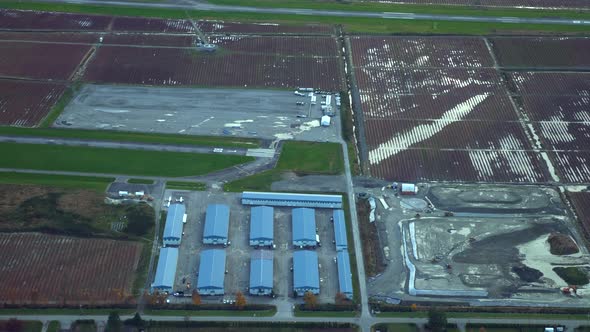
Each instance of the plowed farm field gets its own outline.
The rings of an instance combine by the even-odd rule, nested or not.
[[[203,33],[218,34],[232,33],[243,34],[314,34],[334,34],[334,27],[327,25],[308,24],[310,25],[290,25],[271,23],[243,23],[235,22],[213,21],[198,21],[197,26]]]
[[[63,93],[66,87],[64,84],[56,83],[27,81],[11,80],[4,80],[0,79],[0,125],[28,126],[35,126],[47,115],[51,108]]]
[[[0,237],[0,254],[2,281],[0,285],[0,301],[4,303],[25,304],[65,304],[69,305],[88,304],[114,304],[124,302],[130,296],[142,245],[137,243],[104,239],[88,239],[33,233],[2,233]]]
[[[527,68],[569,68],[573,67],[582,68],[586,68],[590,67],[590,39],[586,38],[564,37],[560,38],[550,37],[499,37],[490,39],[501,67]]]
[[[287,37],[268,36],[264,37],[256,36],[219,36],[215,37],[211,37],[210,42],[219,46],[226,50],[234,52],[268,54],[275,54],[297,56],[334,56],[338,54],[338,46],[336,40],[330,37]]]
[[[584,236],[588,240],[590,240],[590,192],[568,192],[567,195],[571,202],[574,208],[576,214],[580,223],[580,227]]]
[[[292,88],[302,86],[309,86],[325,90],[338,91],[341,85],[339,61],[338,57],[293,57],[258,54],[241,54],[237,53],[203,54],[191,49],[115,47],[103,46],[98,51],[94,59],[87,68],[84,79],[92,82],[111,83],[163,85],[177,86],[184,85]]]
[[[25,42],[0,42],[0,76],[38,79],[67,80],[90,50],[90,45],[68,44],[40,43]]]
[[[77,30],[86,31],[101,31],[106,30],[113,18],[106,16],[60,13],[32,11],[0,9],[0,29],[15,29],[38,30],[68,30],[73,31]]]

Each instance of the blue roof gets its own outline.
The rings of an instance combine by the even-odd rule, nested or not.
[[[154,280],[151,287],[168,287],[172,288],[174,284],[176,272],[178,257],[178,248],[168,247],[160,249],[158,263]]]
[[[163,236],[165,238],[173,237],[174,238],[180,238],[182,234],[183,220],[185,212],[185,208],[184,204],[179,203],[175,203],[170,205],[168,209],[165,225]]]
[[[338,276],[339,280],[339,292],[346,294],[353,294],[352,281],[352,277],[351,272],[349,255],[347,251],[339,251],[337,254]]]
[[[250,288],[266,288],[273,289],[273,254],[271,251],[267,251],[259,250],[261,251],[256,251],[252,254],[250,268]]]
[[[312,241],[316,239],[316,232],[315,209],[303,208],[292,209],[292,231],[293,241],[306,240]]]
[[[333,210],[333,217],[334,221],[333,222],[335,237],[335,242],[337,249],[347,248],[347,238],[345,221],[344,210]]]
[[[242,193],[242,204],[247,205],[260,205],[283,206],[289,206],[333,208],[342,208],[342,196],[340,195],[303,194],[285,193],[261,192],[246,192],[248,191]]]
[[[199,274],[197,280],[197,288],[216,288],[223,289],[224,287],[225,265],[226,255],[224,250],[220,249],[210,249],[208,250],[203,250],[200,255]]]
[[[318,258],[316,251],[304,250],[300,250],[293,253],[294,284],[294,288],[315,288],[319,289],[319,281]]]
[[[229,208],[227,205],[219,204],[211,204],[207,206],[206,215],[204,233],[204,238],[210,237],[214,237],[227,238],[228,234],[229,220]]]
[[[264,206],[258,206],[251,209],[250,239],[266,239],[273,240],[273,228],[274,210],[272,207]]]

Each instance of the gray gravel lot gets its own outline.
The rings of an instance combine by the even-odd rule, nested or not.
[[[95,85],[85,85],[74,98],[55,122],[54,127],[61,127],[167,133],[175,133],[195,135],[215,135],[264,138],[269,139],[293,139],[315,141],[337,141],[340,134],[340,116],[334,116],[331,127],[320,127],[321,105],[322,98],[318,96],[316,105],[310,106],[310,96],[296,96],[292,91],[262,89],[211,89],[150,87]],[[334,98],[331,105],[336,109]],[[297,102],[306,103],[300,107]],[[303,114],[306,118],[296,117]]]

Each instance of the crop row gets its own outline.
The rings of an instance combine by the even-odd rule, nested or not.
[[[338,58],[287,57],[251,54],[205,54],[186,49],[114,47],[104,46],[99,48],[94,60],[89,65],[85,74],[85,79],[92,82],[161,85],[192,85],[215,86],[281,87],[290,88],[301,86],[308,86],[326,90],[338,91],[340,87],[339,63]]]
[[[453,94],[433,95],[399,95],[387,93],[378,94],[372,93],[362,93],[360,96],[364,119],[422,119],[426,120],[435,119],[439,119],[446,113],[469,99],[468,95]],[[471,111],[461,118],[468,120],[516,121],[519,120],[507,94],[490,94],[482,101],[473,107]]]
[[[2,55],[0,58],[0,76],[21,77],[39,79],[49,79],[66,80],[71,76],[91,47],[86,45],[63,44],[4,42],[0,42],[0,52]]]
[[[534,127],[539,129],[538,132],[546,149],[570,151],[577,150],[590,150],[590,122],[573,122],[551,121],[541,122],[532,123]]]
[[[237,52],[241,52],[265,54],[277,54],[297,56],[338,56],[338,47],[335,39],[331,37],[298,37],[258,36],[254,37],[250,36],[219,36],[210,38],[210,42],[216,44],[224,49]]]
[[[584,236],[586,240],[590,240],[590,192],[568,192],[567,195],[572,203],[579,220]]]
[[[57,303],[80,304],[121,303],[130,293],[142,246],[136,243],[103,239],[86,239],[31,233],[13,233],[11,234],[0,234],[0,261],[11,264],[4,264],[0,286],[0,301],[7,303]]]
[[[543,95],[523,95],[522,99],[524,110],[530,119],[534,121],[556,121],[579,122],[590,122],[590,96],[577,96]]]
[[[511,74],[512,79],[516,85],[519,94],[524,95],[564,95],[590,97],[590,73],[565,73],[543,72],[516,72]]]
[[[369,94],[380,96],[387,93],[400,94],[428,94],[432,95],[455,94],[470,96],[477,94],[503,93],[503,87],[501,79],[497,71],[489,68],[483,69],[459,69],[455,68],[427,69],[401,69],[367,68],[355,68],[357,81],[362,94]]]
[[[499,64],[503,67],[522,67],[526,68],[533,67],[563,67],[567,68],[576,67],[590,67],[590,39],[573,37],[571,38],[564,37],[560,38],[550,37],[499,37],[491,39]]]
[[[380,149],[415,148],[446,149],[479,149],[502,150],[520,150],[531,149],[521,124],[517,122],[471,121],[439,120],[434,121],[394,120],[380,120],[369,120],[365,122],[366,139],[370,157]]]
[[[529,151],[507,151],[481,150],[459,151],[414,149],[406,150],[393,150],[394,154],[376,164],[371,165],[370,170],[372,176],[394,181],[457,181],[480,182],[511,182],[520,183],[537,182],[546,180],[538,155]]]
[[[64,84],[14,80],[0,80],[0,125],[28,126],[35,126],[47,115],[51,108],[64,92],[65,88]]]
[[[556,162],[556,166],[559,172],[560,176],[562,182],[581,183],[586,183],[590,182],[590,152],[579,152],[554,152],[550,154]]]
[[[493,60],[483,38],[469,37],[351,37],[351,43],[354,67],[416,68],[443,67],[453,68],[488,67],[493,67]]]

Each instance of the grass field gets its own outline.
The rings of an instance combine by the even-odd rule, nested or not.
[[[536,319],[551,319],[562,320],[566,319],[577,320],[584,320],[588,319],[587,315],[581,314],[557,314],[515,313],[497,313],[475,312],[464,313],[454,312],[447,312],[446,314],[447,318],[497,318],[530,319],[532,323]],[[426,318],[428,317],[428,313],[424,311],[417,311],[415,312],[382,312],[376,315],[379,317],[407,317]]]
[[[11,332],[9,331],[30,332],[41,332],[43,325],[43,323],[39,321],[22,321],[15,320],[11,321],[0,321],[0,331],[6,331]]]
[[[148,315],[167,316],[219,316],[230,317],[234,316],[245,317],[270,317],[276,315],[276,309],[272,310],[254,311],[219,310],[183,310],[147,309],[143,312]]]
[[[543,325],[516,326],[512,327],[498,325],[488,324],[467,324],[466,328],[468,332],[469,331],[479,331],[483,327],[486,332],[534,332],[543,331]]]
[[[54,138],[68,138],[79,139],[145,143],[175,145],[188,145],[218,147],[235,147],[252,148],[259,147],[260,143],[259,140],[244,138],[184,135],[130,132],[101,130],[68,129],[48,128],[31,128],[9,127],[2,126],[0,129],[0,135],[15,136],[28,136]]]
[[[374,330],[378,330],[390,332],[417,332],[418,330],[417,326],[414,324],[393,323],[389,324],[378,324],[373,327]]]
[[[0,153],[3,157],[0,161],[0,167],[9,168],[96,173],[178,177],[204,174],[254,160],[254,157],[221,155],[215,154],[200,154],[159,151],[149,151],[68,146],[7,143],[0,143]]]
[[[127,183],[134,184],[146,184],[150,185],[154,183],[154,180],[146,179],[136,178],[132,178],[128,180]]]
[[[245,325],[241,326],[225,327],[206,326],[198,327],[180,327],[176,325],[172,326],[149,326],[149,332],[313,332],[325,331],[334,332],[350,332],[357,331],[357,329],[351,328],[340,328],[332,327],[328,328],[316,327],[317,328],[311,327],[307,328],[303,327],[287,326],[284,324],[277,324],[270,326],[249,326]]]
[[[116,178],[99,177],[77,176],[56,175],[40,174],[5,172],[0,172],[0,184],[20,184],[43,185],[55,187],[74,189],[90,189],[100,192],[104,192],[110,183],[114,181]]]
[[[367,18],[323,16],[290,15],[268,14],[241,12],[189,11],[175,9],[166,9],[136,8],[120,6],[115,7],[66,4],[38,3],[32,2],[22,3],[15,1],[0,2],[0,7],[7,8],[54,11],[127,16],[160,17],[165,18],[184,18],[188,15],[205,19],[229,20],[238,21],[259,21],[285,23],[293,24],[310,23],[337,24],[343,26],[347,32],[356,33],[425,33],[446,34],[450,33],[459,34],[482,34],[518,32],[567,33],[582,33],[590,31],[590,26],[574,25],[556,25],[468,22],[458,22],[423,20],[406,20]]]
[[[206,183],[194,182],[170,181],[167,181],[166,184],[166,188],[169,189],[185,190],[196,191],[203,191],[207,189]]]
[[[269,191],[272,183],[281,179],[283,172],[294,172],[302,175],[311,174],[339,174],[343,172],[344,166],[342,151],[340,144],[334,143],[322,143],[289,141],[285,141],[276,168],[250,176],[228,183],[224,187],[224,191],[240,192],[246,190],[265,191]]]
[[[84,308],[68,309],[54,308],[42,309],[38,309],[21,308],[17,309],[0,309],[0,315],[57,315],[108,315],[114,310],[118,311],[120,315],[130,315],[135,313],[136,309],[114,309],[110,308],[106,309],[88,309]]]
[[[61,325],[59,321],[50,321],[48,327],[47,332],[59,332],[61,328]]]
[[[487,16],[498,16],[521,17],[535,18],[544,17],[577,18],[584,19],[588,17],[589,11],[568,10],[509,8],[498,8],[484,7],[476,8],[468,6],[446,5],[392,4],[373,2],[348,2],[305,0],[208,0],[208,2],[220,5],[229,5],[274,8],[306,8],[310,9],[373,12],[392,12],[452,15]]]

